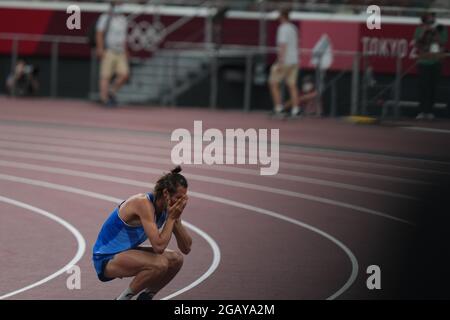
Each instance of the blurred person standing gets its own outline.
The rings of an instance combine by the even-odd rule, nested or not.
[[[272,65],[269,80],[269,84],[274,105],[274,110],[275,114],[281,114],[284,110],[281,96],[280,85],[282,81],[285,81],[289,89],[292,104],[291,113],[292,116],[297,116],[301,112],[298,104],[297,83],[299,59],[298,40],[298,31],[294,24],[289,21],[289,10],[285,9],[280,12],[280,16],[279,18],[280,24],[277,31],[276,42],[278,49],[277,61]]]
[[[99,84],[100,90],[100,99],[103,104],[109,106],[114,106],[117,104],[116,95],[118,91],[127,80],[129,76],[129,72],[128,57],[126,41],[127,37],[128,21],[122,10],[122,4],[118,1],[113,1],[111,5],[109,12],[102,14],[98,20],[96,27],[96,48],[97,56],[101,59]],[[115,75],[115,82],[110,86],[111,79]]]
[[[442,66],[442,62],[448,37],[446,28],[436,24],[435,13],[427,13],[422,16],[422,24],[416,28],[414,38],[418,55],[416,64],[419,78],[420,106],[420,112],[415,119],[434,119],[433,108],[435,101],[436,93],[441,74]]]

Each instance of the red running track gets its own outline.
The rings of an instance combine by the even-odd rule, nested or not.
[[[91,249],[101,225],[117,202],[135,193],[148,191],[159,176],[171,168],[170,152],[175,143],[170,141],[170,133],[177,128],[193,129],[193,120],[202,120],[204,128],[233,128],[280,129],[280,170],[276,176],[260,176],[258,166],[241,165],[231,166],[184,165],[183,171],[188,179],[190,200],[183,217],[191,228],[194,244],[179,275],[158,294],[158,298],[193,299],[361,299],[402,298],[405,290],[397,288],[404,283],[399,280],[405,266],[405,253],[413,241],[422,218],[415,208],[420,206],[428,192],[448,180],[450,173],[449,134],[444,132],[448,124],[439,121],[440,132],[409,130],[395,126],[357,126],[335,119],[304,119],[297,121],[275,121],[263,114],[170,108],[140,108],[124,107],[110,111],[86,102],[50,100],[13,100],[0,98],[0,149],[1,267],[2,275],[0,296],[9,299],[114,299],[126,286],[130,279],[115,280],[106,284],[98,281],[91,263]],[[382,269],[382,290],[368,290],[366,268],[374,263]],[[69,290],[66,286],[68,275],[64,269],[75,263],[81,269],[81,290]],[[427,123],[419,126],[434,126]]]

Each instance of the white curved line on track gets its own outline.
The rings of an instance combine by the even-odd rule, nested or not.
[[[14,176],[0,174],[0,179],[42,187],[73,193],[97,199],[104,200],[110,202],[119,203],[124,200],[106,195],[72,187],[45,182],[46,181],[28,179]],[[193,288],[209,277],[217,268],[220,262],[221,253],[219,247],[212,237],[202,230],[186,221],[182,222],[190,229],[198,234],[205,239],[212,249],[213,253],[213,260],[210,266],[206,272],[192,283],[162,299],[167,299],[172,298]],[[14,295],[42,284],[56,277],[67,270],[81,258],[82,254],[78,257],[78,251],[75,262],[75,258],[65,267],[52,275],[32,285],[1,296],[0,299]],[[84,239],[82,239],[83,243],[82,249],[85,250],[85,244]],[[32,210],[32,206],[26,208]],[[47,216],[45,213],[37,212],[42,214]],[[2,201],[2,197],[0,195],[0,201]],[[41,209],[35,208],[35,209],[39,210]],[[68,265],[73,262],[73,264]]]
[[[123,154],[119,152],[111,152],[88,149],[77,148],[58,146],[51,146],[43,144],[10,142],[0,141],[0,147],[8,149],[17,150],[26,149],[24,150],[38,151],[55,152],[59,153],[101,157],[106,157],[112,159],[121,159],[129,161],[139,161],[149,163],[167,165],[172,163],[165,158],[160,158],[146,155],[144,156],[136,154]],[[419,180],[395,177],[370,173],[356,172],[354,170],[350,170],[326,168],[318,166],[295,164],[289,164],[290,167],[307,171],[340,175],[349,176],[355,176],[365,178],[375,179],[398,182],[412,184],[417,184],[430,185],[433,183]],[[226,172],[247,173],[255,174],[255,170],[222,166],[208,166],[206,165],[201,167],[202,169]]]
[[[86,244],[84,239],[81,233],[72,225],[70,223],[54,214],[44,210],[16,200],[6,197],[0,196],[0,202],[7,203],[33,212],[41,215],[58,223],[70,231],[75,238],[77,242],[77,250],[75,255],[70,262],[67,263],[64,267],[60,269],[48,276],[38,281],[20,289],[11,292],[0,296],[0,300],[4,299],[23,292],[38,286],[51,280],[57,277],[67,271],[75,265],[82,257],[85,251]]]
[[[359,266],[356,258],[352,251],[336,238],[329,234],[315,227],[295,219],[290,218],[275,212],[239,202],[230,200],[201,193],[189,191],[190,196],[191,196],[240,208],[265,215],[294,224],[318,234],[329,240],[345,252],[351,263],[352,270],[350,276],[344,285],[333,294],[326,299],[330,300],[335,299],[346,291],[353,283],[357,278]],[[76,188],[52,183],[39,180],[34,180],[10,175],[0,174],[0,179],[10,181],[43,187],[51,189],[69,192],[109,201],[119,202],[122,200],[113,197]],[[167,297],[173,298],[176,293],[180,294],[184,288]],[[147,186],[155,186],[152,184],[147,184]]]
[[[160,174],[161,170],[138,166],[94,160],[70,157],[39,154],[29,152],[13,151],[8,150],[6,154],[7,156],[30,159],[74,164],[92,166],[96,167],[116,169],[125,171],[138,172],[153,174]],[[291,176],[286,175],[286,180],[292,180],[307,183],[354,191],[374,194],[383,196],[387,196],[412,200],[420,200],[412,196],[402,194],[383,190],[336,182],[305,177]],[[242,182],[238,184],[233,180],[226,179],[194,174],[186,174],[185,176],[197,181],[209,182],[231,186],[239,186],[243,188],[256,189],[263,191],[271,192],[280,194],[284,194],[284,192],[292,192],[287,190],[271,187],[263,187],[257,184],[247,183]],[[296,192],[290,195],[296,197]]]
[[[123,178],[115,176],[92,173],[84,171],[75,170],[38,165],[0,160],[0,166],[25,169],[50,173],[66,175],[113,182],[142,187],[153,187],[153,185],[146,182]],[[415,224],[411,222],[385,213],[360,206],[316,196],[300,193],[296,193],[288,191],[278,192],[278,194],[286,196],[294,196],[306,200],[353,210],[381,217],[395,221],[411,225]],[[269,192],[274,192],[269,190],[268,187],[260,186],[257,188],[247,186],[248,189],[261,190]],[[243,184],[236,181],[233,185],[238,186],[242,186]],[[190,191],[190,194],[196,194],[198,193]]]
[[[193,282],[187,286],[167,296],[162,298],[162,300],[168,300],[173,298],[197,286],[206,279],[216,270],[220,263],[221,255],[219,247],[215,241],[208,234],[197,227],[184,221],[184,222],[190,229],[199,234],[209,243],[213,251],[213,261],[211,265],[208,269],[203,275]]]

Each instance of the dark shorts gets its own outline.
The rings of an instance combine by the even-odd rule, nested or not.
[[[105,282],[113,280],[115,278],[108,278],[104,276],[104,269],[106,265],[110,260],[114,258],[115,254],[94,254],[92,260],[99,280],[103,282]]]

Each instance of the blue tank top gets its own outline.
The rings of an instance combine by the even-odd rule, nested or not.
[[[147,239],[143,226],[131,226],[125,223],[119,216],[119,205],[113,211],[103,225],[93,248],[93,254],[116,254],[137,247]],[[158,229],[163,226],[167,218],[167,212],[165,211],[158,215],[157,217],[155,213],[155,219]],[[152,204],[154,207],[154,197],[152,193],[146,193],[147,198]]]

